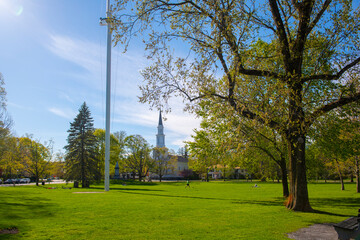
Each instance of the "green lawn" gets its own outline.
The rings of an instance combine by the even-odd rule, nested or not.
[[[254,183],[238,182],[191,182],[191,189],[186,189],[184,183],[164,183],[148,185],[130,184],[126,186],[112,184],[109,192],[104,193],[102,186],[94,186],[89,189],[62,189],[60,185],[48,184],[44,187],[29,186],[17,187],[0,187],[0,229],[15,227],[19,229],[19,234],[12,234],[0,235],[0,239],[158,239],[287,239],[286,233],[317,223],[330,223],[339,222],[351,216],[355,216],[360,205],[360,194],[355,194],[355,184],[346,184],[346,191],[340,191],[340,185],[331,183],[309,184],[310,200],[313,208],[322,212],[314,213],[304,213],[289,211],[283,205],[281,184],[271,183],[258,183],[259,188],[253,188]],[[102,193],[85,193],[81,194],[73,193],[79,191],[97,191]],[[47,189],[56,185],[57,189]]]

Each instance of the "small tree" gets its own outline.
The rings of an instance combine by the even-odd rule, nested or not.
[[[155,147],[153,150],[153,158],[154,162],[153,167],[153,172],[154,172],[159,176],[159,180],[160,182],[162,181],[162,177],[167,174],[167,173],[171,168],[172,167],[171,160],[168,151],[169,150],[165,147]]]
[[[55,154],[54,155],[50,165],[51,165],[50,170],[50,174],[51,176],[55,176],[59,178],[64,179],[65,174],[64,172],[65,166],[64,155],[65,154],[60,151]]]
[[[68,131],[69,134],[67,139],[68,143],[65,147],[66,151],[65,162],[66,160],[66,180],[78,180],[82,182],[82,187],[86,187],[86,182],[97,178],[100,174],[97,167],[98,158],[97,153],[97,141],[94,133],[93,120],[90,111],[85,102],[84,102],[80,108],[78,114],[72,123],[70,123],[70,128]]]
[[[51,147],[52,143],[51,141],[45,146],[38,141],[33,140],[29,137],[23,137],[19,138],[19,144],[22,160],[24,166],[26,171],[35,177],[36,185],[38,186],[40,178],[45,178],[46,173],[49,169],[49,165],[51,154]]]
[[[146,175],[149,171],[150,167],[152,166],[152,162],[150,156],[150,150],[151,152],[149,145],[145,139],[142,136],[138,135],[131,135],[125,138],[126,145],[125,145],[128,153],[128,157],[125,160],[125,164],[128,169],[133,172],[133,176],[135,179],[135,173],[137,173],[139,177],[139,181],[143,181],[142,180]]]
[[[99,180],[103,179],[105,164],[104,160],[105,158],[105,130],[103,129],[96,129],[94,133],[97,139],[97,147],[98,161],[97,165],[98,171],[101,174],[97,180]],[[124,144],[120,141],[118,137],[116,137],[120,135],[116,132],[117,136],[113,134],[110,134],[110,165],[113,172],[116,164],[120,159],[121,155],[124,151]]]

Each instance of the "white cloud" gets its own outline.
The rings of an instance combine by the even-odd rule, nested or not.
[[[185,135],[189,136],[193,133],[193,129],[198,128],[199,128],[201,120],[192,115],[184,113],[172,113],[174,114],[169,114],[167,117],[168,119],[164,124],[166,123],[168,129],[181,135]]]
[[[68,109],[61,109],[53,107],[51,108],[49,108],[48,111],[56,115],[66,119],[73,119],[76,114],[76,113],[72,111],[74,110]]]
[[[82,67],[92,73],[96,72],[99,68],[101,63],[100,52],[99,46],[89,41],[77,39],[66,36],[54,35],[50,35],[50,44],[48,47],[53,53],[64,59],[74,63]]]
[[[50,35],[50,44],[47,45],[48,49],[56,55],[70,62],[74,63],[87,71],[86,75],[82,72],[74,73],[72,75],[85,79],[87,84],[91,81],[93,85],[99,90],[105,91],[106,73],[106,50],[105,46],[86,40],[71,37],[62,35]],[[112,93],[118,96],[129,97],[134,97],[139,93],[138,86],[141,82],[141,78],[139,71],[146,67],[146,59],[140,51],[130,50],[126,53],[122,53],[119,48],[112,48],[112,59],[111,66],[112,72],[111,77]]]
[[[33,111],[33,108],[31,107],[20,105],[12,102],[8,102],[8,105],[22,110]]]
[[[68,101],[69,102],[74,103],[74,101],[67,93],[63,92],[59,92],[58,94],[60,98]]]

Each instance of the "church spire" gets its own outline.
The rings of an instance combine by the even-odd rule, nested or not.
[[[158,127],[158,134],[156,136],[156,147],[165,147],[165,136],[163,131],[164,129],[162,121],[162,119],[161,110],[159,113],[159,121],[157,129]]]
[[[162,118],[161,111],[160,109],[159,116],[159,125],[158,123],[159,127],[161,125],[163,125],[162,122]]]

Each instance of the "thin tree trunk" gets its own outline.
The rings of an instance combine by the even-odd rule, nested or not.
[[[84,149],[84,144],[82,141],[81,146],[82,150],[81,155],[81,180],[82,188],[85,188],[85,164]]]
[[[340,180],[341,185],[341,189],[342,191],[345,190],[343,178],[340,167],[340,165],[337,159],[335,157],[335,161],[337,165],[337,168]]]
[[[360,193],[360,178],[359,174],[360,176],[359,169],[359,157],[356,157],[355,160],[356,166],[356,170],[355,175],[356,173],[356,192],[359,193]]]
[[[141,183],[142,179],[142,171],[138,171],[139,176],[139,180]],[[140,169],[142,169],[141,167]]]
[[[289,196],[288,179],[287,179],[288,177],[286,165],[285,159],[282,158],[281,161],[281,169],[282,179],[283,195],[284,197],[288,197]]]

